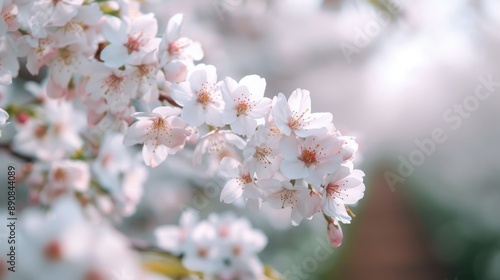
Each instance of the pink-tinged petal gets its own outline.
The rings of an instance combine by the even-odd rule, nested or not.
[[[281,163],[280,170],[282,171],[283,175],[290,179],[298,179],[307,178],[309,175],[309,170],[305,164],[301,161],[297,159],[286,159]]]
[[[292,112],[296,112],[299,116],[303,113],[307,113],[307,114],[311,113],[311,103],[310,92],[306,90],[300,89],[296,89],[291,95],[288,100],[288,104]]]
[[[170,116],[178,116],[181,114],[182,110],[179,108],[168,106],[162,106],[155,108],[152,112],[160,115],[164,118]]]
[[[222,113],[222,118],[224,122],[224,124],[231,124],[237,121],[237,111],[233,108],[225,108],[223,112]]]
[[[163,69],[163,70],[165,74],[165,79],[170,82],[174,83],[178,83],[183,82],[186,80],[188,67],[185,63],[179,60],[174,60],[168,63],[167,63]],[[187,90],[190,90],[189,86]]]
[[[316,166],[316,170],[323,173],[324,174],[330,174],[336,172],[340,167],[342,162],[342,158],[339,154],[335,156],[329,157],[328,160],[324,160],[317,164]]]
[[[47,95],[51,98],[60,98],[64,96],[65,92],[58,83],[56,83],[51,77],[47,83],[46,88],[47,86],[46,91]]]
[[[285,97],[282,93],[279,93],[276,100],[271,112],[276,125],[278,128],[284,135],[289,136],[291,133],[291,129],[288,124],[292,114]]]
[[[136,144],[143,143],[147,140],[147,134],[153,123],[153,121],[151,120],[141,120],[132,124],[127,130],[126,134],[124,138],[124,145],[132,145]]]
[[[236,178],[229,180],[224,187],[221,192],[220,199],[223,202],[228,204],[232,203],[242,196],[243,194],[243,184],[242,184],[240,179],[239,178]]]
[[[170,88],[171,92],[171,96],[174,100],[174,101],[183,106],[189,102],[191,101],[195,101],[194,99],[196,98],[192,91],[191,92],[190,83],[186,82],[182,82],[177,84],[172,84]]]
[[[289,136],[287,137],[283,137],[280,141],[279,147],[280,149],[280,154],[286,159],[297,159],[300,155],[301,140],[297,140],[295,136]]]
[[[303,216],[301,215],[296,207],[294,207],[291,212],[291,217],[292,225],[294,226],[298,226],[302,220],[303,218]]]
[[[231,129],[237,134],[245,136],[248,138],[252,136],[255,132],[255,130],[257,126],[257,121],[255,121],[255,120],[242,115],[243,116],[237,117],[235,122],[231,124]]]
[[[300,201],[296,203],[296,207],[299,212],[303,217],[307,219],[311,219],[315,213],[319,211],[321,208],[321,203],[322,201],[320,196],[315,194],[311,195],[309,192],[309,190],[305,190],[304,195],[301,196]]]
[[[170,132],[170,135],[166,136],[164,134],[162,138],[160,134],[159,140],[161,144],[166,146],[172,149],[176,149],[175,150],[171,152],[175,152],[183,147],[184,144],[186,140],[188,132],[184,129],[178,128],[172,128]]]
[[[249,210],[254,211],[259,211],[260,209],[261,203],[262,203],[260,199],[247,199],[246,204],[246,206]]]
[[[350,223],[351,219],[351,218],[347,212],[343,203],[339,203],[336,199],[331,197],[327,197],[326,199],[326,203],[324,207],[324,211],[327,215],[335,218],[343,222],[344,223]]]
[[[256,119],[264,117],[268,115],[270,111],[272,104],[272,100],[268,98],[265,97],[258,101],[248,115],[253,118]]]
[[[241,163],[234,159],[229,157],[224,157],[221,161],[219,171],[221,175],[227,178],[235,178],[240,176],[241,164]]]
[[[128,52],[127,48],[123,45],[115,44],[109,44],[101,53],[101,58],[104,62],[105,65],[112,68],[117,68],[125,64],[128,58]]]
[[[250,75],[246,76],[241,79],[239,84],[247,87],[250,93],[251,99],[255,101],[260,99],[264,97],[264,94],[266,86],[266,80],[257,75]]]
[[[183,14],[177,14],[172,17],[169,20],[165,31],[164,38],[167,42],[171,42],[178,38],[179,36],[183,21]]]
[[[341,228],[339,224],[329,223],[327,227],[327,231],[328,239],[331,245],[336,248],[340,246],[341,246],[343,239],[343,233]]]
[[[147,166],[151,166],[153,168],[157,167],[160,164],[167,158],[168,154],[168,149],[167,147],[162,145],[158,146],[157,144],[152,144],[147,142],[143,147],[142,153],[144,161]]]

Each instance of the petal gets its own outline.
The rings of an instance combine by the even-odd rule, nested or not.
[[[194,126],[199,126],[204,123],[204,119],[205,111],[200,103],[190,102],[185,104],[181,115],[182,119],[186,121],[189,125]]]
[[[288,124],[289,121],[292,115],[292,114],[285,97],[282,93],[279,93],[275,103],[271,111],[271,113],[276,125],[281,132],[287,136],[291,134],[291,129]]]
[[[232,203],[242,196],[243,192],[243,186],[241,183],[241,179],[240,181],[238,177],[233,179],[229,180],[224,187],[221,193],[220,198],[221,201],[228,204]]]
[[[132,124],[127,130],[123,143],[125,145],[132,145],[140,143],[144,143],[146,140],[147,134],[152,125],[152,120],[141,120]]]
[[[171,96],[174,100],[174,101],[183,106],[187,103],[191,101],[194,101],[195,96],[191,90],[190,85],[188,82],[183,82],[176,84],[172,84],[170,88],[171,92]]]
[[[247,87],[250,93],[252,101],[253,100],[258,100],[263,99],[266,86],[266,80],[257,75],[249,75],[244,77],[240,80],[239,84]]]
[[[295,136],[289,136],[287,137],[283,137],[280,141],[279,145],[280,153],[285,159],[295,159],[299,157],[301,152],[301,140],[297,140]]]
[[[283,175],[290,179],[298,179],[307,178],[309,175],[309,170],[305,164],[301,161],[297,159],[286,159],[281,163],[280,170],[282,171]]]
[[[105,65],[112,68],[117,68],[125,64],[128,58],[128,52],[125,46],[116,44],[109,44],[101,53],[101,58],[104,62]]]
[[[230,157],[225,157],[221,160],[220,164],[220,168],[219,171],[221,175],[227,178],[235,178],[240,176],[241,163],[238,161]]]
[[[306,90],[300,89],[296,89],[291,95],[288,100],[288,104],[292,112],[294,112],[300,115],[304,113],[309,114],[311,113],[311,103],[310,92]]]
[[[123,21],[116,17],[106,17],[106,21],[103,25],[102,31],[104,36],[107,40],[113,44],[123,44],[127,42],[127,23]]]
[[[247,116],[242,115],[238,117],[237,117],[235,122],[231,124],[231,129],[237,134],[245,136],[248,138],[252,136],[255,132],[255,130],[257,126],[257,122],[253,119],[247,117]]]
[[[171,42],[178,38],[179,36],[183,21],[183,14],[178,13],[169,19],[165,32],[164,37],[168,42]]]
[[[168,154],[168,149],[166,146],[153,144],[149,143],[146,143],[143,147],[142,153],[144,161],[147,166],[151,166],[153,168],[157,167],[160,164],[167,158]]]

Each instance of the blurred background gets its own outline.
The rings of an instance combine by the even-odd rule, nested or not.
[[[343,134],[356,136],[360,146],[356,163],[365,173],[366,194],[354,210],[357,216],[351,225],[344,226],[344,245],[332,250],[326,240],[326,223],[319,217],[302,223],[300,227],[292,227],[286,213],[269,209],[256,212],[237,205],[224,205],[219,202],[219,194],[224,182],[200,172],[194,177],[189,151],[170,157],[161,167],[151,171],[142,201],[136,214],[124,220],[119,226],[128,236],[139,239],[152,238],[152,231],[159,224],[177,224],[180,213],[187,207],[198,209],[204,218],[211,212],[234,211],[249,218],[256,228],[264,230],[269,238],[269,245],[259,257],[291,279],[500,279],[500,82],[500,40],[500,0],[420,0],[416,1],[364,0],[154,0],[144,2],[144,9],[157,15],[163,30],[168,18],[180,12],[186,15],[182,34],[201,42],[205,52],[203,63],[217,66],[219,79],[229,75],[237,80],[248,74],[257,74],[267,79],[266,95],[271,97],[282,91],[287,97],[296,87],[311,90],[314,112],[332,112],[336,126]]]
[[[204,62],[217,65],[219,78],[228,75],[238,79],[247,74],[257,74],[266,77],[268,97],[281,92],[288,95],[298,87],[311,90],[314,111],[333,112],[335,125],[343,134],[356,136],[360,145],[357,164],[366,174],[366,196],[354,210],[357,215],[352,224],[344,227],[344,245],[330,252],[327,259],[317,256],[315,252],[324,237],[325,224],[320,217],[292,228],[282,213],[264,215],[231,206],[222,207],[217,196],[203,189],[203,178],[192,183],[200,187],[200,193],[193,198],[185,191],[185,205],[195,204],[208,211],[232,210],[250,217],[256,226],[266,231],[270,239],[269,245],[261,257],[291,279],[500,279],[500,125],[500,87],[483,85],[479,92],[486,94],[491,90],[491,94],[482,100],[474,96],[482,80],[500,81],[500,2],[493,0],[392,1],[362,0],[246,0],[169,1],[159,0],[146,5],[147,10],[165,14],[164,19],[178,12],[186,14],[184,34],[202,42],[206,55]],[[164,222],[175,222],[179,212],[178,193],[186,189],[172,181],[172,187],[148,185],[145,202],[167,196],[172,197],[170,205],[158,200],[159,211],[173,215],[156,214]],[[152,210],[146,210],[129,219],[132,224],[144,222],[142,214]],[[413,172],[397,171],[404,160],[414,168]],[[440,144],[431,138],[436,129],[441,132]],[[416,142],[427,143],[427,151],[422,150]],[[204,197],[211,198],[210,202],[204,203]]]

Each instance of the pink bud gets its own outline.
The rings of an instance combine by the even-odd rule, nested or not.
[[[342,243],[343,237],[343,233],[341,228],[339,224],[335,224],[334,222],[330,223],[329,223],[327,227],[327,233],[329,241],[332,246],[336,248],[339,247]]]

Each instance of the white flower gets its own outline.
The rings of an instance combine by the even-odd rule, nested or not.
[[[314,214],[320,210],[321,204],[321,197],[315,192],[308,188],[307,183],[303,180],[298,180],[293,184],[287,181],[281,181],[273,179],[268,180],[259,181],[259,186],[266,192],[264,203],[267,203],[273,207],[279,209],[292,208],[291,217],[292,224],[295,226],[299,225],[303,218],[311,219]]]
[[[287,102],[285,97],[281,92],[275,99],[272,110],[272,115],[276,125],[283,134],[288,136],[293,133],[300,137],[305,137],[314,135],[318,136],[326,134],[331,128],[333,126],[331,113],[311,113],[311,105],[310,92],[306,90],[298,89],[292,93]]]
[[[248,164],[251,173],[256,175],[258,179],[262,179],[271,178],[279,169],[282,158],[279,155],[279,145],[281,137],[272,135],[268,126],[259,126],[256,132],[247,144],[243,151],[243,155],[245,159],[244,164]]]
[[[61,159],[68,156],[82,146],[83,142],[79,134],[85,126],[85,119],[81,112],[74,109],[71,103],[46,99],[42,108],[43,118],[30,118],[23,124],[17,126],[18,131],[13,140],[13,147],[15,151],[28,156],[34,156],[39,159],[48,161]]]
[[[153,14],[146,14],[135,18],[129,23],[116,17],[108,17],[103,27],[103,36],[111,43],[100,53],[105,65],[113,68],[117,68],[125,64],[137,65],[142,64],[146,56],[154,53],[158,46],[160,38],[155,38],[157,31],[157,22]]]
[[[189,234],[193,228],[199,221],[198,212],[192,209],[188,209],[183,212],[180,218],[179,226],[172,226],[168,225],[159,227],[155,230],[154,234],[159,247],[175,255],[181,255],[184,250],[185,242]]]
[[[208,221],[202,221],[195,226],[188,235],[184,249],[182,263],[187,268],[194,271],[198,271],[209,274],[215,274],[223,268],[223,261],[220,257],[220,251],[221,249],[219,245],[218,234],[215,227]]]
[[[202,59],[204,55],[200,43],[193,41],[190,39],[180,36],[180,31],[183,21],[183,14],[175,14],[169,21],[160,43],[158,50],[160,65],[164,66],[174,59],[197,61]]]
[[[92,101],[97,101],[104,97],[105,98],[110,112],[114,114],[117,114],[127,109],[129,105],[132,91],[133,89],[133,79],[130,79],[130,71],[125,70],[111,69],[99,63],[94,63],[90,68],[92,75],[91,74],[85,90],[90,94],[89,96]]]
[[[304,139],[298,139],[293,136],[285,137],[281,140],[280,147],[280,151],[284,159],[281,164],[280,169],[285,177],[291,179],[305,179],[311,184],[316,185],[322,182],[324,175],[333,173],[339,168],[342,161],[342,156],[336,150],[339,141],[338,138],[332,135],[326,135],[324,136],[310,136]]]
[[[363,180],[364,173],[360,170],[354,170],[351,162],[348,162],[343,165],[334,173],[328,176],[327,176],[321,189],[323,200],[323,205],[325,214],[343,223],[350,223],[351,219],[346,209],[346,205],[356,204],[364,195],[365,187]]]
[[[150,113],[134,113],[132,116],[138,120],[130,126],[124,140],[125,145],[131,145],[139,143],[144,144],[142,152],[145,164],[154,168],[164,161],[168,154],[173,154],[184,147],[185,142],[190,133],[186,128],[184,121],[178,117],[181,111],[180,109],[166,106],[156,108]]]
[[[5,126],[9,124],[10,123],[6,121],[9,119],[9,115],[6,111],[1,108],[0,109],[0,138],[1,136],[1,131]]]
[[[250,75],[242,78],[239,83],[231,78],[227,77],[221,87],[222,96],[225,103],[223,114],[224,123],[231,125],[231,128],[235,133],[249,137],[253,135],[257,126],[257,120],[262,119],[267,115],[271,107],[271,99],[264,97],[264,93],[266,85],[266,80],[256,75]]]
[[[177,103],[183,106],[182,117],[189,125],[195,126],[199,126],[204,123],[218,127],[223,127],[222,114],[223,103],[217,80],[216,68],[212,65],[198,64],[190,74],[187,81],[171,85],[171,96]]]
[[[220,130],[216,129],[208,133],[202,137],[196,146],[194,151],[193,158],[193,164],[197,165],[201,164],[202,160],[203,154],[208,153],[212,154],[221,152],[231,146],[234,146],[240,150],[244,148],[246,143],[242,138],[235,134],[231,131],[227,130]]]
[[[82,161],[64,160],[62,161],[56,161],[51,164],[50,170],[48,176],[48,180],[47,185],[50,189],[50,191],[57,191],[66,189],[78,192],[83,192],[87,191],[90,180],[90,175],[89,168],[88,164]]]
[[[261,191],[254,180],[253,176],[249,172],[248,165],[242,166],[240,162],[232,158],[226,157],[222,159],[220,166],[220,174],[224,177],[230,179],[225,185],[221,192],[220,199],[222,202],[230,204],[234,202],[242,196],[247,199],[258,200],[261,196]]]

